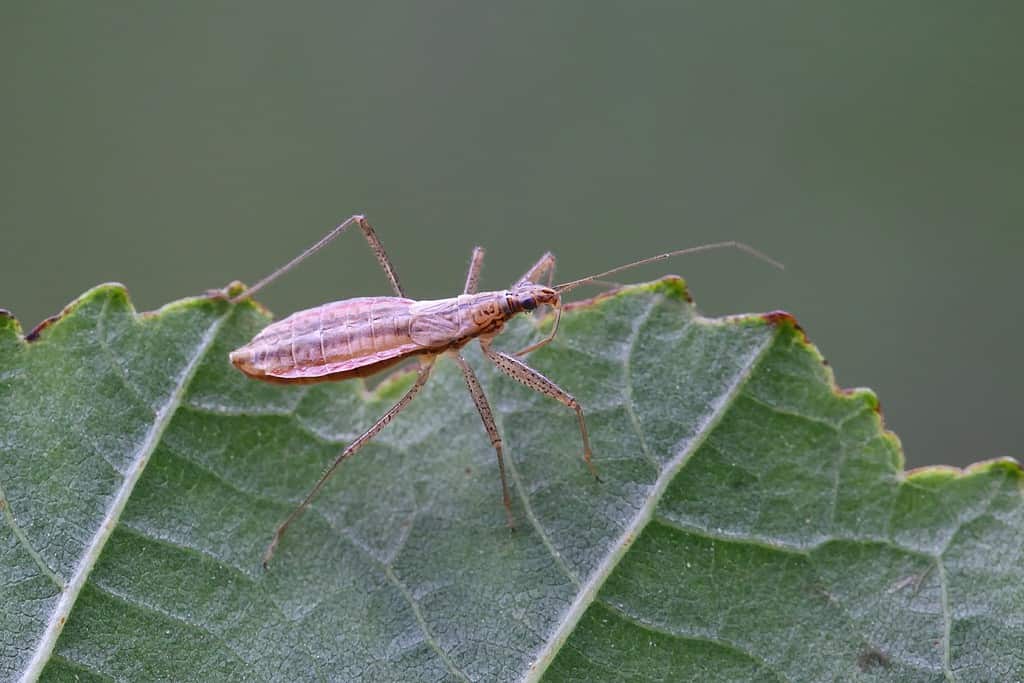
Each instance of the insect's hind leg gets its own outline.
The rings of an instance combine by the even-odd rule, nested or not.
[[[372,227],[366,219],[365,216],[359,215],[357,221],[367,240],[375,254],[390,283],[398,296],[405,298],[405,293],[399,281],[393,266],[384,248]]]
[[[405,296],[392,264],[375,232],[363,215],[357,214],[347,219],[330,231],[314,244],[293,259],[238,295],[229,299],[229,303],[236,303],[251,296],[327,245],[353,224],[358,224],[396,293],[401,297]]]
[[[584,459],[592,475],[600,481],[595,467],[592,461],[592,452],[582,408],[577,399],[539,372],[517,359],[509,355],[491,348],[489,341],[481,340],[481,348],[486,357],[492,361],[500,370],[513,379],[540,393],[551,397],[575,411],[577,416],[584,450]]]
[[[421,360],[418,377],[406,394],[370,427],[343,450],[327,468],[314,486],[303,500],[275,530],[273,537],[262,558],[262,566],[266,569],[275,552],[280,541],[290,524],[307,508],[342,462],[353,455],[376,435],[406,407],[419,392],[428,380],[435,356],[431,356],[428,360]]]
[[[503,454],[503,442],[494,420],[493,413],[485,394],[473,370],[458,352],[454,352],[453,356],[462,371],[468,389],[491,441],[492,446],[495,450],[497,457],[502,488],[503,502],[505,508],[508,526],[512,529],[516,528],[511,508],[511,501],[504,463]]]

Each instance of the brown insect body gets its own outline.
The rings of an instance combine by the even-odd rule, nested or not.
[[[266,567],[286,529],[311,502],[343,461],[355,454],[407,406],[427,382],[434,361],[441,353],[449,353],[458,364],[496,454],[508,526],[514,527],[509,490],[504,467],[502,439],[481,384],[458,350],[472,340],[478,338],[483,355],[507,376],[565,405],[576,414],[583,448],[583,458],[596,478],[582,406],[574,396],[518,358],[550,342],[557,332],[561,311],[561,295],[575,287],[637,265],[658,261],[675,255],[731,246],[776,263],[744,244],[724,242],[668,252],[553,287],[535,284],[542,276],[552,277],[556,259],[550,252],[543,255],[509,290],[478,293],[477,287],[484,254],[480,247],[474,248],[462,295],[445,299],[418,301],[406,297],[392,265],[373,229],[362,215],[355,215],[336,227],[307,250],[241,294],[229,299],[233,303],[248,297],[326,245],[352,225],[358,225],[396,293],[396,297],[364,297],[339,301],[300,311],[265,328],[246,345],[230,353],[230,361],[249,377],[277,383],[306,383],[369,376],[409,358],[420,357],[418,377],[402,397],[337,456],[303,500],[277,528],[262,560]],[[533,310],[540,305],[552,305],[557,312],[549,335],[512,355],[491,347],[491,342],[508,320],[520,312]]]
[[[435,300],[418,301],[400,297],[363,297],[334,302],[297,312],[267,327],[247,344],[230,354],[231,362],[249,377],[280,383],[308,383],[373,375],[411,356],[440,353],[446,350],[460,348],[473,339],[498,333],[510,318],[541,303],[556,304],[559,296],[553,289],[523,282],[513,290],[485,292]]]

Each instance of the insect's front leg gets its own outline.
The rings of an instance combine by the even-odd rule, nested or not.
[[[595,467],[592,461],[592,453],[582,407],[576,398],[539,372],[514,357],[491,348],[489,339],[481,339],[481,348],[486,357],[508,376],[534,390],[557,400],[576,412],[584,450],[584,459],[593,476],[600,481]]]
[[[266,569],[280,541],[288,527],[310,504],[343,461],[352,456],[375,436],[406,407],[419,392],[428,380],[432,366],[436,356],[431,356],[427,359],[422,360],[417,379],[405,395],[370,427],[338,455],[307,495],[285,520],[275,530],[273,537],[264,554],[262,562],[264,568]]]
[[[452,354],[456,362],[461,369],[469,391],[473,399],[485,428],[490,438],[492,445],[496,452],[502,486],[503,502],[506,512],[508,526],[514,530],[515,524],[511,509],[511,502],[503,458],[503,442],[495,422],[491,408],[482,387],[472,369],[461,355],[457,351]]]

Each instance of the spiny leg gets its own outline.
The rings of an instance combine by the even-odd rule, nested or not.
[[[462,372],[469,391],[473,399],[485,428],[490,438],[492,445],[496,452],[502,486],[503,502],[506,513],[508,526],[514,530],[515,524],[511,509],[511,502],[503,458],[503,442],[494,420],[493,414],[485,394],[474,372],[465,360],[458,352],[454,352],[454,357]]]
[[[502,371],[510,377],[534,390],[557,400],[575,411],[577,415],[584,449],[584,459],[593,476],[600,481],[592,461],[592,453],[582,408],[577,399],[539,372],[517,359],[507,354],[490,348],[490,340],[481,339],[481,347],[484,354]]]
[[[354,454],[375,436],[407,406],[427,382],[435,357],[431,356],[428,360],[422,361],[416,381],[403,397],[370,427],[338,455],[300,504],[294,509],[284,522],[276,528],[272,539],[263,556],[262,565],[266,569],[282,537],[290,524],[307,508],[342,462]]]
[[[482,247],[478,246],[474,248],[471,258],[470,265],[467,275],[464,290],[464,294],[476,294],[485,251]]]
[[[240,294],[229,299],[229,303],[236,303],[253,295],[256,291],[260,290],[327,245],[354,223],[358,224],[396,293],[401,297],[405,295],[392,265],[377,235],[363,215],[356,214],[347,219],[330,231],[314,244],[283,266],[274,271]]]

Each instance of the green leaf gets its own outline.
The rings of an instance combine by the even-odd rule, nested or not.
[[[507,379],[468,350],[493,405],[506,443],[518,531],[506,528],[494,455],[456,366],[443,357],[422,395],[336,476],[284,540],[268,573],[259,558],[272,532],[337,452],[388,407],[412,381],[406,373],[369,392],[357,381],[300,387],[269,385],[248,380],[227,363],[227,354],[268,322],[261,308],[199,298],[137,316],[119,285],[97,286],[26,343],[15,320],[0,315],[0,679],[168,680],[729,680],[1004,681],[1024,677],[1024,511],[1021,469],[1008,458],[960,470],[936,467],[905,474],[897,440],[882,428],[875,397],[868,391],[839,392],[821,358],[785,313],[710,320],[697,316],[678,279],[625,289],[567,312],[557,341],[530,356],[530,363],[575,394],[586,409],[601,483],[584,467],[573,413]],[[539,334],[526,319],[498,339],[513,350]]]

